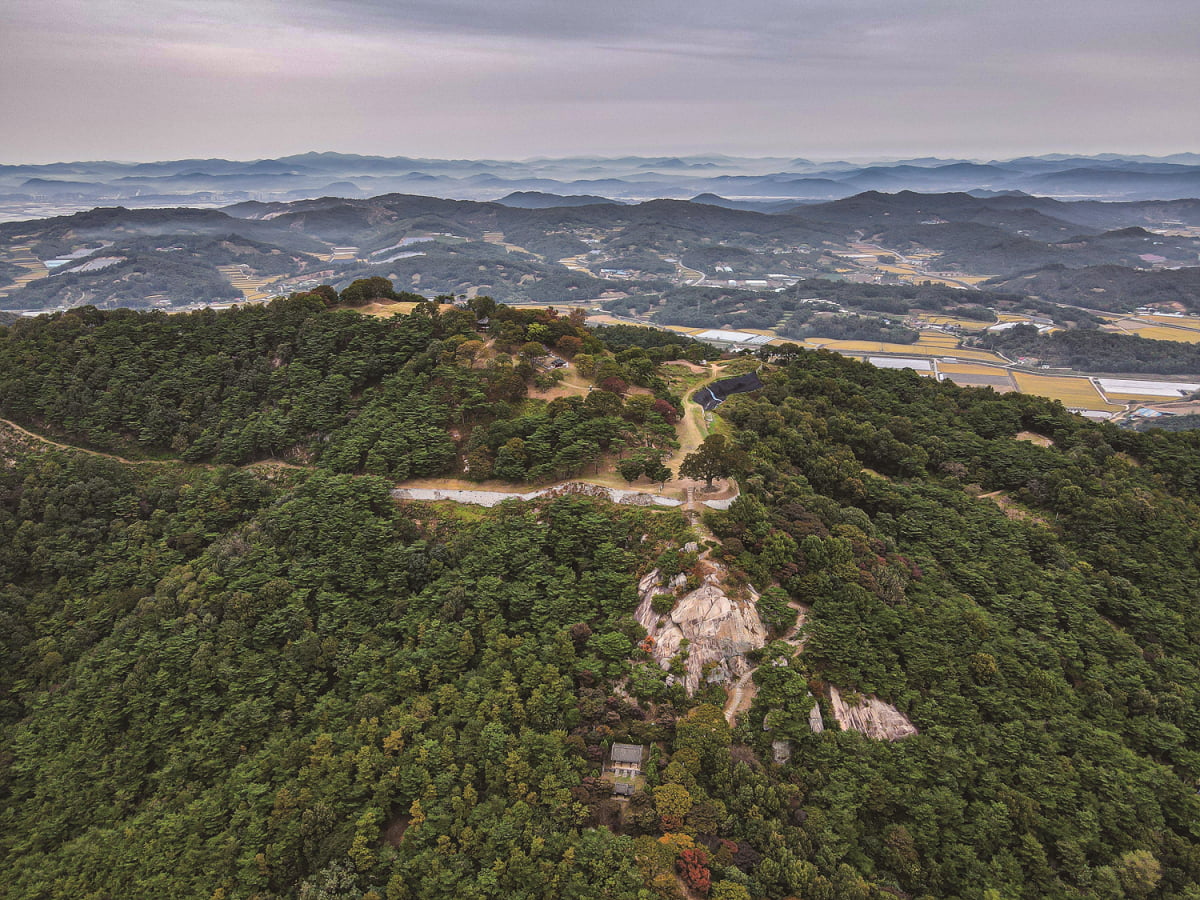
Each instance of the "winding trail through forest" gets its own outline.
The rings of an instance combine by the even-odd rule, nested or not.
[[[698,448],[706,435],[707,425],[703,408],[697,403],[691,400],[689,395],[685,400],[684,414],[678,426],[677,435],[679,447],[665,463],[668,467],[677,470],[684,457]],[[708,366],[708,377],[690,389],[690,395],[694,396],[695,392],[719,379],[722,374],[717,363],[713,362]]]
[[[36,441],[56,448],[113,460],[128,465],[137,465],[158,464],[173,461],[171,460],[132,460],[113,454],[61,443],[39,434],[30,431],[11,420],[0,418],[0,425]]]
[[[750,709],[757,693],[757,687],[752,678],[759,667],[755,666],[740,677],[729,690],[724,708],[724,715],[730,727],[736,727],[738,716]],[[796,622],[779,639],[796,648],[793,656],[799,655],[803,650],[804,639],[797,635],[806,622],[808,608],[794,600],[790,600],[787,605],[798,612]]]
[[[395,484],[393,493],[399,498],[448,500],[490,506],[505,499],[526,499],[560,492],[574,484],[594,485],[609,492],[613,502],[621,502],[631,495],[645,495],[661,499],[661,505],[684,507],[692,521],[698,524],[705,502],[700,496],[701,481],[674,479],[660,486],[651,485],[635,488],[618,479],[614,472],[591,477],[581,476],[541,487],[530,492],[489,489],[486,485],[451,477],[414,479]],[[188,462],[176,458],[162,459],[131,459],[112,453],[64,443],[30,430],[11,420],[0,418],[0,426],[33,441],[53,448],[85,454],[133,466],[162,465],[180,465],[206,469],[218,468],[217,464]],[[679,447],[665,463],[677,471],[684,457],[699,448],[708,430],[703,408],[689,399],[685,399],[685,413],[676,429]],[[555,389],[543,393],[539,399],[551,399],[555,396],[586,396],[592,385],[571,369]],[[243,469],[262,468],[304,470],[312,467],[270,458],[239,465]],[[707,378],[690,389],[689,395],[722,376],[721,367],[715,361],[707,367]],[[729,488],[712,499],[729,500],[739,495],[736,482],[730,482]]]
[[[725,704],[724,715],[730,727],[736,726],[738,715],[750,708],[757,693],[757,685],[752,681],[756,667],[742,675],[734,684]]]
[[[32,440],[59,449],[111,460],[127,465],[179,465],[210,469],[217,468],[217,465],[208,463],[195,463],[181,460],[177,458],[134,460],[103,451],[94,450],[76,445],[62,443],[40,434],[31,431],[8,419],[0,418],[0,428],[6,428]],[[271,458],[243,464],[236,467],[245,469],[256,468],[273,468],[304,469],[308,467],[276,459]]]

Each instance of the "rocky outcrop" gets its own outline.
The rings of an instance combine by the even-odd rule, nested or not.
[[[895,741],[918,733],[916,727],[901,713],[893,706],[872,696],[863,697],[856,706],[847,704],[836,687],[830,686],[830,697],[834,715],[843,730],[856,730],[871,738]]]
[[[688,654],[682,680],[689,694],[694,693],[704,678],[711,682],[733,683],[752,668],[742,654],[765,646],[767,634],[756,610],[757,595],[751,588],[749,600],[730,596],[723,585],[725,569],[710,561],[704,561],[708,571],[700,587],[679,597],[671,613],[661,614],[654,611],[652,601],[656,594],[673,592],[683,586],[686,578],[678,574],[669,586],[661,584],[661,576],[657,568],[646,575],[639,584],[641,601],[635,614],[652,639],[651,654],[665,670],[686,639]]]

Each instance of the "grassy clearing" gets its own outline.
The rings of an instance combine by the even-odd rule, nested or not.
[[[1029,431],[1022,431],[1013,436],[1016,440],[1029,442],[1041,447],[1049,447],[1054,446],[1054,441],[1046,436]]]
[[[345,309],[349,309],[362,314],[377,317],[388,318],[396,314],[410,315],[418,303],[414,302],[388,301],[383,300],[362,306],[354,307],[340,307]],[[441,304],[440,311],[445,312],[455,307],[448,304]]]

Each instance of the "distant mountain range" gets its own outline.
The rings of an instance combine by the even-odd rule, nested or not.
[[[327,153],[307,153],[279,158],[248,161],[201,159],[135,163],[109,161],[0,166],[0,215],[7,219],[45,214],[47,203],[56,211],[117,202],[127,206],[220,205],[246,200],[275,201],[329,196],[363,198],[389,193],[408,193],[452,199],[495,200],[518,206],[544,202],[535,195],[573,198],[569,205],[606,200],[633,202],[662,198],[684,199],[709,194],[733,203],[823,202],[870,191],[1020,193],[1064,199],[1129,200],[1166,200],[1200,197],[1200,153],[1182,153],[1159,158],[1105,154],[1093,156],[1051,155],[987,161],[929,158],[857,162],[708,155],[681,157],[583,157],[522,160],[448,160]]]
[[[988,277],[1008,292],[1120,312],[1154,301],[1200,311],[1194,276],[1200,257],[1200,200],[1070,201],[1015,192],[865,193],[823,203],[733,199],[702,193],[690,201],[661,199],[632,204],[595,196],[512,191],[499,201],[483,202],[406,194],[278,201],[248,200],[219,209],[114,207],[0,224],[0,309],[34,310],[93,305],[172,308],[260,299],[326,282],[340,288],[359,277],[384,276],[402,288],[427,295],[487,293],[506,301],[568,304],[617,296],[643,297],[685,287],[774,291],[810,278],[867,284],[919,284],[927,278],[969,291]],[[887,269],[889,258],[903,267]]]

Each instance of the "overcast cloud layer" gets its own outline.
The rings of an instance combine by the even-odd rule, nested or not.
[[[1167,153],[1200,149],[1195,85],[1200,82],[1200,4],[1192,0],[1055,0],[930,0],[740,0],[608,0],[405,0],[391,3],[366,0],[8,0],[0,6],[0,161],[27,163],[86,158],[153,159],[204,156],[255,158],[317,149],[408,156],[521,158],[539,155],[720,152],[826,158],[919,155],[1000,157],[1046,152]]]

